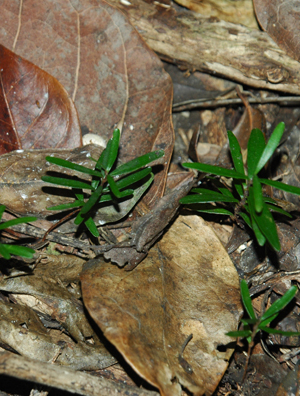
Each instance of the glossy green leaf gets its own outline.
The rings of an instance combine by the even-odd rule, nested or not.
[[[260,231],[270,244],[275,250],[280,251],[280,244],[277,231],[276,225],[274,221],[273,217],[270,211],[265,203],[263,205],[263,209],[260,215],[255,212],[254,196],[253,187],[249,187],[249,196],[248,201],[250,214],[253,219],[252,226],[255,233],[254,224],[256,223]],[[257,241],[260,243],[260,240]]]
[[[194,194],[188,195],[182,198],[178,201],[182,204],[190,204],[200,203],[221,202],[232,202],[236,203],[240,201],[232,197],[228,197],[221,194],[211,192],[213,193],[210,194],[206,193],[198,194]]]
[[[164,152],[163,150],[159,150],[157,151],[151,152],[134,159],[118,167],[112,172],[109,175],[115,177],[128,174],[133,172],[139,169],[160,158],[164,156]]]
[[[119,190],[120,190],[138,182],[141,180],[142,180],[152,173],[152,168],[150,167],[148,167],[141,170],[124,177],[123,177],[115,182]]]
[[[45,183],[46,182],[63,186],[68,187],[76,188],[81,189],[92,189],[91,185],[81,181],[72,179],[55,177],[49,176],[42,176],[41,180],[42,179]]]
[[[259,322],[259,319],[255,318],[256,319],[247,318],[249,319],[241,319],[241,322],[246,325],[253,325]]]
[[[244,197],[244,189],[243,187],[244,183],[242,184],[238,183],[234,183],[234,186],[241,199],[245,198]]]
[[[114,181],[114,180],[111,176],[107,176],[107,181],[110,187],[111,191],[117,199],[118,198],[122,198],[133,194],[133,190],[132,189],[128,189],[128,190],[122,192],[118,189],[117,185]]]
[[[95,223],[91,217],[89,217],[84,223],[90,232],[94,237],[99,237],[100,235]]]
[[[279,313],[279,312],[275,314],[262,321],[261,319],[260,321],[259,328],[261,328],[261,327],[269,325],[273,320],[275,320]]]
[[[107,172],[109,172],[114,164],[116,160],[118,153],[120,137],[120,130],[116,128],[113,132],[113,136],[108,142],[106,147],[103,151],[98,160],[95,166],[96,169],[100,170],[104,170]]]
[[[266,146],[264,136],[261,130],[260,130],[256,128],[251,131],[250,137],[248,141],[247,152],[247,159],[248,175],[250,179],[252,179],[255,173],[258,164]]]
[[[236,137],[232,132],[233,131],[227,131],[229,142],[230,150],[235,170],[239,173],[244,174],[245,174],[242,155],[241,152],[241,148],[238,141]]]
[[[1,248],[0,253],[1,255],[4,250],[6,252],[5,256],[3,255],[4,258],[8,257],[8,255],[12,254],[23,257],[28,258],[32,258],[35,252],[36,251],[31,248],[26,247],[17,245],[5,244],[1,244],[2,250]]]
[[[229,197],[234,197],[234,196],[231,191],[227,188],[223,187],[218,187],[218,189],[222,195],[225,195]],[[208,191],[210,191],[209,189]]]
[[[266,204],[270,211],[273,211],[281,214],[286,216],[290,218],[293,218],[293,216],[288,212],[277,206],[272,205],[270,204]]]
[[[103,189],[103,187],[101,184],[97,189],[91,196],[89,199],[82,208],[80,212],[78,213],[82,216],[83,216],[89,212],[98,201]],[[74,223],[78,225],[83,221],[81,220],[78,224],[80,216],[77,216],[74,222]]]
[[[5,210],[5,206],[4,205],[0,205],[0,221],[2,217]]]
[[[242,300],[245,308],[248,314],[251,319],[256,319],[256,316],[254,312],[250,295],[247,283],[245,280],[242,280],[240,284],[241,294]]]
[[[11,257],[10,253],[6,250],[6,245],[2,244],[0,244],[0,254],[4,259],[9,260]]]
[[[81,165],[79,165],[63,159],[49,156],[46,156],[46,161],[63,167],[66,168],[81,172],[82,173],[100,177],[100,178],[104,176],[103,172],[101,172],[94,170],[88,168]]]
[[[295,186],[289,185],[281,182],[265,179],[260,179],[261,183],[268,185],[292,194],[300,195],[300,188]]]
[[[277,313],[281,310],[288,304],[289,304],[294,297],[298,289],[297,286],[294,285],[279,299],[275,301],[267,311],[263,314],[261,318],[261,322],[262,322]]]
[[[255,174],[259,173],[260,169],[261,170],[271,157],[275,151],[279,144],[285,129],[285,124],[282,122],[277,125],[269,139],[267,144],[260,158],[259,162],[258,162],[255,170]]]
[[[0,224],[0,230],[6,229],[7,228],[18,224],[32,222],[37,220],[37,218],[35,217],[23,217],[21,218],[13,219]]]
[[[285,336],[300,336],[300,332],[295,332],[283,331],[275,329],[268,327],[263,326],[259,329],[270,334],[279,334]]]
[[[257,175],[254,175],[253,178],[253,189],[254,199],[255,211],[259,214],[262,212],[263,208],[264,200],[263,202],[262,188],[261,184]]]
[[[198,212],[203,213],[214,214],[223,215],[232,216],[233,214],[233,213],[226,209],[222,208],[212,208],[210,209],[196,209]]]
[[[239,216],[242,217],[242,218],[248,226],[248,227],[252,229],[252,226],[250,218],[247,214],[243,212],[239,212]]]
[[[222,176],[230,178],[241,179],[248,179],[248,176],[245,175],[237,172],[234,170],[227,169],[225,168],[212,165],[205,164],[199,163],[184,163],[181,165],[187,168],[194,169],[195,169],[201,172]]]

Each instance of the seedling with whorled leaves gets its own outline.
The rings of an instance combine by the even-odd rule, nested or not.
[[[228,215],[233,219],[238,222],[238,217],[242,218],[247,225],[252,229],[259,244],[263,246],[267,240],[273,249],[278,251],[281,249],[276,226],[271,212],[276,212],[291,217],[291,215],[279,206],[277,201],[263,194],[262,184],[267,185],[284,191],[290,193],[300,195],[300,188],[275,181],[259,177],[258,175],[272,156],[279,144],[284,131],[285,123],[279,123],[266,143],[262,131],[258,129],[253,129],[248,142],[247,151],[247,163],[244,165],[240,146],[238,140],[232,132],[228,131],[229,144],[234,167],[234,169],[227,169],[222,167],[199,163],[184,163],[183,166],[188,168],[195,169],[201,172],[226,178],[232,179],[232,189],[226,185],[218,183],[216,189],[219,191],[201,188],[195,188],[191,190],[192,194],[181,199],[180,202],[187,205],[196,204],[205,205],[201,207],[197,206],[196,211],[215,214]],[[225,203],[227,207],[217,207],[214,203]]]
[[[117,158],[120,138],[120,132],[118,128],[113,131],[113,137],[108,141],[107,146],[103,151],[98,160],[94,160],[96,166],[92,169],[58,158],[49,156],[45,159],[51,163],[59,166],[90,175],[92,180],[88,181],[76,180],[70,178],[64,177],[43,176],[41,180],[58,185],[72,188],[76,199],[72,202],[48,208],[50,210],[59,210],[59,211],[76,208],[77,215],[74,222],[78,226],[82,223],[84,223],[93,236],[99,237],[99,232],[93,218],[96,211],[100,204],[108,202],[115,202],[132,197],[137,183],[140,182],[147,188],[152,182],[154,177],[151,167],[147,166],[148,164],[164,155],[164,151],[162,150],[151,152],[139,157],[119,166],[113,170]],[[92,192],[87,195],[86,190]]]
[[[0,243],[0,255],[5,259],[11,259],[11,254],[22,257],[28,258],[32,258],[35,251],[31,248],[26,247],[12,244]],[[9,220],[0,224],[0,231],[1,231],[10,227],[18,224],[32,222],[38,219],[35,217],[25,217]],[[0,221],[2,217],[5,210],[5,206],[0,204]]]
[[[298,289],[297,286],[292,286],[282,297],[277,300],[264,312],[262,316],[257,318],[254,311],[247,283],[245,280],[242,280],[240,285],[242,301],[247,313],[248,313],[249,317],[248,319],[241,319],[243,326],[243,330],[233,331],[226,334],[231,337],[244,338],[248,341],[248,357],[245,369],[245,374],[247,368],[248,362],[252,348],[254,344],[254,339],[257,333],[262,332],[273,334],[279,334],[285,336],[299,336],[300,332],[288,332],[279,330],[269,327],[270,323],[276,319],[279,314],[293,299]]]

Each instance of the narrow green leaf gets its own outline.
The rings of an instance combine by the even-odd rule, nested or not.
[[[273,334],[279,334],[285,336],[300,336],[300,332],[295,332],[283,331],[275,329],[268,327],[263,326],[259,328],[261,330],[268,333]]]
[[[200,163],[184,163],[181,165],[187,168],[194,169],[195,169],[201,172],[222,176],[230,178],[241,179],[248,179],[248,176],[242,174],[237,172],[234,170],[227,169],[222,167]]]
[[[248,141],[247,152],[247,159],[248,175],[251,180],[256,172],[255,171],[266,146],[264,136],[261,130],[260,130],[256,128],[251,131],[250,137]]]
[[[70,203],[58,205],[56,206],[48,207],[47,210],[59,210],[59,211],[73,208],[82,206],[84,205],[84,201],[78,200],[75,201]]]
[[[96,169],[100,170],[104,169],[106,172],[109,172],[114,164],[116,160],[118,153],[119,144],[120,138],[120,130],[116,128],[113,132],[113,136],[108,142],[106,147],[103,151],[100,157],[95,166]]]
[[[249,196],[248,200],[249,208],[251,216],[255,221],[259,228],[261,232],[270,244],[275,250],[280,251],[280,244],[277,231],[277,228],[271,213],[266,204],[263,202],[263,209],[260,215],[255,212],[254,196],[253,187],[249,187]],[[255,224],[252,222],[252,226]],[[258,240],[259,244],[261,242]],[[253,228],[255,233],[254,226]]]
[[[255,174],[259,173],[260,169],[261,170],[271,157],[275,151],[279,144],[285,129],[285,124],[282,122],[277,125],[269,139],[267,144],[260,158],[259,162],[258,162],[255,170]]]
[[[10,220],[0,224],[0,230],[6,229],[7,228],[18,224],[32,222],[37,220],[37,218],[35,217],[22,217],[24,218],[19,218]]]
[[[251,319],[256,319],[256,316],[253,309],[252,302],[249,291],[247,283],[245,280],[242,280],[240,284],[241,294],[242,300],[245,308],[248,314]]]
[[[264,246],[266,242],[266,238],[262,232],[261,232],[259,227],[254,217],[252,215],[251,217],[251,227],[255,235],[255,237],[259,245],[260,246]]]
[[[250,229],[252,229],[252,226],[250,218],[247,214],[243,212],[239,212],[238,215],[243,219]]]
[[[214,208],[210,209],[196,209],[198,212],[212,214],[227,215],[232,216],[233,214],[233,213],[226,209],[222,208]]]
[[[272,205],[270,204],[266,204],[270,211],[272,211],[277,212],[290,218],[293,218],[293,216],[288,212],[277,206]]]
[[[87,184],[87,183],[76,180],[71,179],[54,177],[50,176],[42,176],[41,179],[45,182],[46,182],[63,186],[68,187],[83,189],[92,189],[91,185]]]
[[[257,175],[254,175],[253,178],[253,189],[254,199],[255,211],[259,214],[262,212],[263,208],[264,200],[263,202],[262,188],[261,184]]]
[[[238,203],[239,201],[235,198],[225,196],[221,194],[211,192],[213,193],[211,194],[206,193],[200,194],[196,194],[188,195],[180,199],[179,203],[184,204],[204,203],[217,202],[231,202]]]
[[[290,185],[280,182],[267,179],[260,179],[261,183],[268,185],[292,194],[300,195],[300,188],[295,186]]]
[[[151,167],[147,167],[137,172],[131,174],[125,177],[123,177],[115,182],[119,190],[120,190],[138,182],[146,177],[151,174],[152,170],[152,168]]]
[[[122,198],[126,196],[134,194],[132,189],[125,190],[127,191],[120,192],[120,191],[117,186],[117,185],[114,181],[114,180],[111,176],[107,176],[107,181],[110,187],[111,191],[117,199],[118,198]]]
[[[100,235],[98,230],[94,221],[90,216],[84,223],[90,232],[94,237],[99,237]]]
[[[298,289],[297,286],[294,285],[279,299],[275,301],[267,311],[263,314],[261,318],[261,322],[262,322],[277,313],[281,310],[288,304],[289,304],[294,297]]]
[[[10,253],[6,250],[6,245],[2,244],[0,244],[0,255],[3,256],[4,259],[9,260],[11,257]]]
[[[157,151],[151,152],[134,159],[126,163],[121,165],[114,170],[114,171],[110,173],[110,176],[116,177],[118,176],[125,175],[131,173],[135,171],[164,156],[164,154],[165,154],[163,150],[159,150]]]
[[[273,320],[275,320],[279,313],[279,312],[275,314],[262,321],[260,320],[259,328],[261,328],[261,327],[269,325]]]
[[[2,245],[2,247],[4,246],[5,249],[8,254],[12,254],[23,257],[28,258],[32,258],[35,252],[36,251],[31,248],[26,247],[17,245],[5,244],[6,245]]]
[[[222,187],[218,187],[218,189],[220,192],[220,193],[229,197],[234,197],[234,196],[228,188]],[[208,191],[210,191],[209,189]]]
[[[0,221],[1,219],[3,214],[5,210],[5,206],[4,205],[0,205]]]
[[[244,189],[243,187],[244,183],[242,184],[238,183],[234,183],[234,186],[241,199],[245,198],[244,197]]]
[[[235,331],[229,332],[224,335],[226,335],[230,337],[238,338],[242,338],[251,336],[252,333],[251,330],[241,330],[239,331]]]
[[[246,325],[253,325],[257,323],[258,323],[259,319],[254,319],[248,318],[250,319],[241,319],[241,322]]]
[[[48,156],[47,155],[46,160],[46,161],[60,166],[87,174],[100,177],[101,179],[104,175],[103,172],[98,172],[100,171],[93,170],[81,165],[59,158]]]
[[[103,187],[101,184],[97,189],[91,196],[89,199],[82,208],[80,212],[78,213],[82,216],[88,213],[98,201],[103,189]],[[77,216],[74,222],[74,223],[78,225],[77,220],[78,222],[79,221],[79,217]],[[78,217],[78,220],[77,219]]]
[[[233,131],[227,131],[229,142],[230,150],[235,170],[239,173],[244,174],[245,174],[242,155],[241,152],[241,148],[238,141],[236,137],[232,132]]]

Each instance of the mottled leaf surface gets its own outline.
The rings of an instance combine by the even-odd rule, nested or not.
[[[0,154],[19,148],[73,148],[81,145],[81,133],[77,113],[74,105],[68,94],[60,83],[52,76],[38,67],[0,45]]]
[[[257,18],[262,28],[268,33],[281,49],[285,50],[288,55],[299,61],[300,59],[300,41],[299,37],[300,9],[299,1],[291,0],[293,1],[273,0],[254,0],[254,7]]]
[[[144,199],[149,208],[155,207],[155,201],[163,195],[168,166],[174,143],[173,130],[170,117],[172,98],[172,85],[170,77],[164,72],[160,60],[147,46],[123,14],[102,0],[86,0],[80,1],[48,0],[41,2],[37,0],[23,1],[19,0],[12,2],[0,1],[0,40],[2,44],[29,60],[58,79],[75,102],[78,112],[83,133],[92,132],[101,136],[107,141],[111,136],[114,125],[118,124],[123,127],[121,142],[120,160],[124,162],[144,153],[164,148],[166,156],[159,161],[164,167],[157,175],[150,191]]]
[[[223,351],[217,349],[219,345],[228,345],[232,340],[224,334],[231,330],[236,330],[241,313],[238,275],[226,252],[210,227],[199,216],[187,216],[178,218],[163,238],[149,253],[146,259],[132,271],[128,273],[99,259],[92,260],[87,263],[81,277],[84,302],[89,312],[106,336],[116,347],[137,372],[148,381],[160,389],[161,395],[170,396],[181,395],[181,385],[187,388],[195,395],[212,394],[221,378],[228,364],[228,360],[233,350],[227,346]],[[183,345],[191,333],[193,337],[182,352]]]

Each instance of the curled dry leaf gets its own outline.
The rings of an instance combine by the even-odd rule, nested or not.
[[[287,54],[298,61],[300,60],[299,49],[300,44],[299,33],[299,25],[300,19],[299,14],[300,8],[299,1],[294,0],[290,1],[274,0],[253,0],[254,7],[257,18],[262,28],[268,33],[281,49],[285,50]],[[272,77],[279,83],[282,81],[282,77],[279,72]]]
[[[66,1],[62,0],[46,0],[41,4],[39,0],[0,3],[0,41],[19,55],[23,56],[58,79],[73,99],[77,108],[83,133],[92,132],[101,136],[107,141],[111,136],[114,125],[118,124],[123,127],[121,142],[120,159],[123,162],[153,150],[164,149],[166,155],[158,162],[163,166],[161,171],[155,176],[155,180],[144,200],[149,209],[155,206],[156,200],[163,196],[166,177],[174,143],[174,133],[171,123],[172,83],[170,77],[165,73],[158,57],[152,52],[120,11],[101,0]]]
[[[38,67],[0,45],[0,112],[1,116],[0,123],[0,153],[5,153],[17,148],[73,148],[81,145],[81,133],[77,113],[74,105],[68,94],[60,83],[52,76]]]
[[[116,347],[139,374],[152,384],[160,389],[161,395],[168,396],[182,395],[180,384],[196,395],[212,395],[226,368],[233,349],[228,345],[232,340],[224,334],[236,329],[242,312],[240,300],[238,275],[224,248],[210,227],[198,216],[180,216],[159,243],[150,250],[148,257],[130,273],[109,264],[100,259],[94,259],[87,263],[81,276],[82,287],[84,302],[89,312],[106,336]],[[219,345],[224,345],[224,349],[218,349]]]

